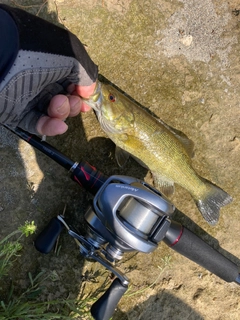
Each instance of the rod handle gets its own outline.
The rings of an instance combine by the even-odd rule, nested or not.
[[[174,221],[172,221],[169,229],[166,234],[164,242],[168,245],[173,249],[184,256],[195,262],[216,275],[227,282],[235,282],[239,284],[239,270],[238,266],[223,255],[219,252],[213,248],[192,232],[185,227],[179,224]]]

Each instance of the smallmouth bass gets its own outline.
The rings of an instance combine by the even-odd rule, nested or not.
[[[174,192],[174,182],[186,189],[190,193],[203,217],[210,225],[215,225],[219,219],[219,212],[221,207],[231,202],[232,198],[223,190],[209,181],[198,175],[193,168],[191,162],[191,158],[193,154],[193,142],[183,133],[169,126],[159,119],[153,116],[136,102],[128,97],[110,84],[106,84],[98,81],[93,95],[88,99],[84,101],[95,110],[98,119],[102,128],[108,136],[116,145],[116,160],[120,166],[124,165],[130,155],[152,172],[155,186],[167,196]]]

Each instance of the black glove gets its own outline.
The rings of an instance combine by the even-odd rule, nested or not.
[[[7,63],[11,63],[11,68],[6,75],[6,65],[1,69],[1,62],[0,65],[0,71],[2,75],[5,71],[5,76],[0,83],[0,122],[14,128],[18,126],[27,131],[32,133],[36,133],[35,127],[38,120],[41,116],[46,115],[46,110],[51,99],[55,94],[66,92],[67,86],[71,83],[78,85],[85,86],[90,85],[96,81],[98,73],[97,67],[89,57],[84,47],[75,35],[42,19],[21,10],[4,5],[0,5],[0,13],[1,27],[0,34],[7,33],[12,31],[11,35],[16,35],[16,39],[17,43],[9,56]],[[0,59],[3,55],[3,48],[1,42],[4,37],[0,37]],[[1,19],[5,15],[8,19]],[[5,22],[5,27],[2,26]]]

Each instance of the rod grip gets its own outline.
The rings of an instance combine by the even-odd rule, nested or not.
[[[81,161],[74,169],[72,173],[71,178],[81,186],[85,188],[88,191],[95,195],[105,182],[107,179],[107,177],[103,175],[103,173],[98,170],[87,162],[85,161]]]
[[[227,282],[235,282],[239,283],[239,273],[238,266],[220,253],[214,249],[192,232],[185,227],[184,227],[174,222],[172,223],[165,237],[164,242],[168,245],[174,250],[205,268]],[[173,233],[175,236],[175,241],[173,241]],[[177,228],[179,231],[178,235],[176,238],[177,232]]]
[[[91,309],[91,313],[94,319],[97,320],[109,320],[112,316],[119,301],[128,288],[128,286],[123,285],[120,280],[116,278],[111,285],[103,295],[92,305]]]

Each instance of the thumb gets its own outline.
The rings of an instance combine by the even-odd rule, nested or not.
[[[83,98],[88,98],[92,95],[94,91],[96,86],[96,82],[93,83],[89,86],[82,86],[76,85],[75,88],[75,92],[80,96]]]

